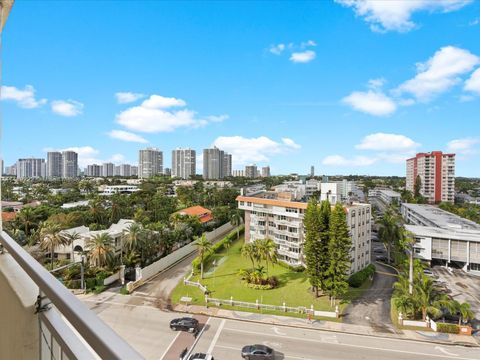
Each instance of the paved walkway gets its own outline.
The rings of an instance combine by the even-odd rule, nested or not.
[[[459,345],[480,346],[480,341],[479,337],[450,334],[437,333],[429,331],[420,331],[406,330],[398,331],[397,334],[375,331],[372,327],[368,326],[349,324],[337,322],[315,320],[314,322],[309,322],[305,319],[291,317],[235,311],[195,305],[176,305],[174,310],[180,312],[190,313],[237,320],[264,323],[284,326],[340,332],[401,339],[420,341],[425,341],[451,345]]]

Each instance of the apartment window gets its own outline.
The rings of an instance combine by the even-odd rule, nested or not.
[[[298,209],[292,208],[288,208],[287,206],[286,211],[286,212],[291,213],[298,213]]]
[[[244,201],[240,201],[240,206],[243,206],[244,205]]]
[[[247,206],[252,206],[252,203],[251,202],[247,202]]]
[[[287,216],[283,215],[278,216],[278,219],[281,220],[286,221],[287,220]]]

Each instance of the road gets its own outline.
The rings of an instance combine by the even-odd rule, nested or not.
[[[373,283],[370,289],[366,290],[364,294],[359,298],[355,300],[347,308],[343,318],[343,322],[351,324],[364,325],[372,327],[375,331],[382,332],[387,332],[394,333],[396,331],[391,321],[390,312],[390,300],[392,293],[392,286],[396,279],[394,270],[378,262],[375,265],[377,270],[374,276]]]

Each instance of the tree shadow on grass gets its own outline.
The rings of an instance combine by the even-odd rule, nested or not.
[[[293,273],[284,273],[276,276],[278,280],[279,284],[278,284],[277,288],[281,288],[287,286],[290,282],[294,281],[298,281],[300,279],[299,283],[304,283],[307,279],[305,275],[301,273],[291,272]]]

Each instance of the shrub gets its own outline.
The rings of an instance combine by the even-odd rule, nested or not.
[[[305,267],[301,265],[295,266],[290,265],[285,263],[282,261],[278,261],[278,263],[277,264],[282,267],[290,270],[294,272],[303,272],[305,271]]]
[[[354,274],[349,277],[348,282],[351,287],[357,288],[361,286],[365,281],[375,273],[375,265],[371,264],[367,266],[367,267],[360,271]]]
[[[125,295],[129,295],[129,293],[125,286],[120,289],[120,294]]]
[[[89,278],[85,279],[86,288],[87,290],[91,290],[95,288],[96,284],[96,278]]]
[[[445,333],[458,334],[459,332],[459,327],[457,324],[441,323],[437,323],[437,331],[440,332]]]
[[[245,283],[247,287],[257,290],[269,290],[273,288],[272,286],[268,284],[262,285],[263,284],[259,284],[249,283],[247,282]]]
[[[278,280],[275,276],[271,276],[267,278],[267,282],[272,288],[276,288],[278,285]]]
[[[94,288],[93,292],[96,294],[98,294],[102,292],[106,289],[106,286],[102,285],[98,285]]]

